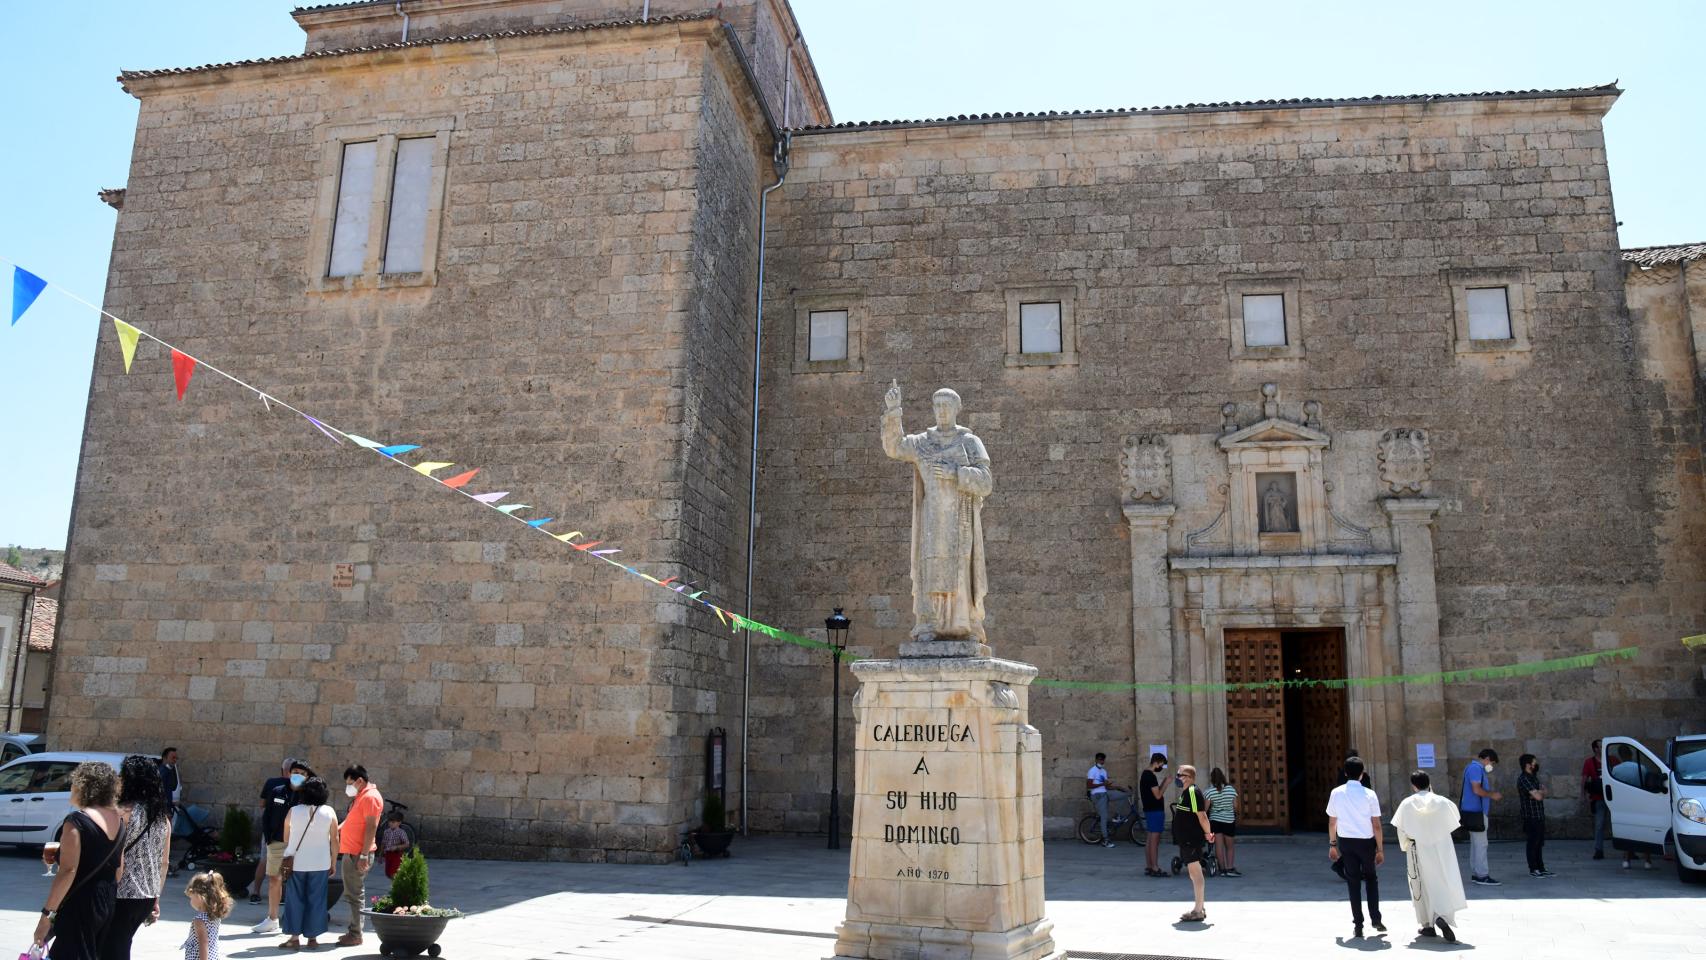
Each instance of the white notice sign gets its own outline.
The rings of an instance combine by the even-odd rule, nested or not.
[[[1158,753],[1168,757],[1171,764],[1171,756],[1166,744],[1150,744],[1148,755],[1143,758],[1141,766],[1147,768],[1149,764],[1149,759]]]
[[[1416,747],[1417,764],[1418,768],[1427,769],[1435,767],[1435,745],[1431,743],[1418,743]]]

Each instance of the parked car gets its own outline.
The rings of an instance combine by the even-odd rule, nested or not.
[[[1613,845],[1616,849],[1663,854],[1667,841],[1674,847],[1679,875],[1684,882],[1706,882],[1706,733],[1675,737],[1667,742],[1662,760],[1633,737],[1604,737],[1602,741],[1605,796],[1610,816]]]
[[[115,753],[68,752],[43,752],[21,757],[0,767],[0,844],[39,846],[49,841],[64,817],[71,812],[70,780],[72,772],[78,764],[88,761],[102,761],[119,770],[126,755]]]
[[[43,752],[46,748],[45,740],[41,734],[0,732],[0,765],[29,754]]]

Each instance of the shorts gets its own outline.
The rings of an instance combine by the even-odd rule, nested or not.
[[[282,872],[282,863],[285,851],[285,843],[281,841],[266,843],[266,850],[265,876],[272,877],[280,876]]]
[[[1198,862],[1203,859],[1205,851],[1205,841],[1196,839],[1178,841],[1179,858],[1182,863],[1187,865],[1194,862]]]
[[[1211,820],[1210,825],[1213,832],[1218,836],[1236,837],[1236,821],[1226,822]]]
[[[1158,834],[1164,832],[1166,824],[1165,810],[1144,811],[1145,822],[1147,833]]]

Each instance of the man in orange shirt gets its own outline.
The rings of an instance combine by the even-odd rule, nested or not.
[[[362,943],[362,916],[365,875],[373,864],[376,833],[382,815],[383,801],[379,791],[369,780],[364,766],[354,765],[344,770],[345,794],[352,799],[339,833],[339,851],[342,862],[341,874],[344,885],[344,899],[350,910],[348,932],[337,940],[338,946],[356,946]]]

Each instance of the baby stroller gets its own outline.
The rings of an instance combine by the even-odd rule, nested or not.
[[[1214,844],[1205,844],[1203,854],[1199,861],[1202,865],[1205,877],[1213,877],[1219,874],[1220,870]],[[1171,861],[1171,873],[1176,876],[1181,873],[1186,864],[1177,854]]]
[[[183,851],[169,872],[174,875],[183,869],[195,870],[197,863],[219,852],[219,831],[206,825],[210,815],[205,808],[199,806],[173,807],[173,842],[183,844]]]

